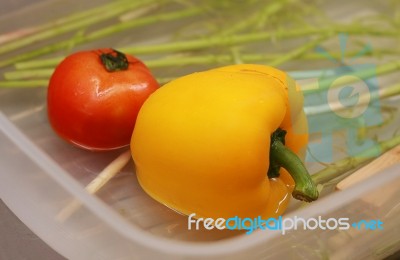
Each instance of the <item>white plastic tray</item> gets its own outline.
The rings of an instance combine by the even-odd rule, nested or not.
[[[283,236],[278,232],[258,231],[249,236],[227,231],[187,231],[187,218],[174,212],[152,200],[138,185],[132,162],[96,195],[90,195],[83,189],[103,168],[124,150],[105,153],[93,153],[80,150],[65,143],[55,135],[48,124],[46,114],[46,89],[42,88],[26,89],[0,89],[0,197],[25,224],[53,248],[68,259],[269,259],[285,259],[289,258],[318,259],[324,258],[339,259],[351,259],[382,258],[400,250],[400,242],[398,234],[400,230],[400,165],[390,168],[378,176],[367,180],[348,190],[327,194],[317,201],[304,207],[294,203],[284,217],[318,218],[347,217],[354,221],[365,219],[378,219],[384,222],[384,230],[292,230]],[[48,1],[27,7],[15,15],[25,16],[30,11],[39,12],[60,5],[63,1]],[[57,220],[57,214],[74,199],[82,204],[74,214],[64,221]],[[47,14],[41,20],[52,19],[57,13]],[[398,119],[392,124],[390,132],[397,128]],[[317,169],[318,165],[310,164],[310,169]],[[390,194],[382,197],[383,193]]]

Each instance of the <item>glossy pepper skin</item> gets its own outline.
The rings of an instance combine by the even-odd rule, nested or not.
[[[184,214],[196,213],[196,217],[227,218],[236,216],[253,218],[260,216],[264,218],[275,217],[282,214],[286,208],[295,184],[292,178],[285,169],[281,167],[277,176],[269,178],[267,174],[270,164],[271,135],[278,129],[286,130],[285,145],[302,159],[308,142],[307,122],[303,109],[303,97],[296,83],[285,73],[274,68],[261,65],[244,64],[228,66],[188,75],[172,81],[156,91],[146,100],[139,113],[131,142],[131,149],[139,182],[145,191],[156,200]]]

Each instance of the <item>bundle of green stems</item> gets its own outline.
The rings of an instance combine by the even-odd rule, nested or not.
[[[179,76],[181,68],[208,68],[237,63],[260,63],[284,69],[303,67],[302,64],[318,64],[327,59],[326,55],[316,52],[316,48],[337,41],[338,35],[344,34],[354,38],[356,47],[368,45],[370,41],[382,40],[391,42],[392,48],[365,48],[361,55],[378,65],[358,72],[358,77],[364,80],[371,78],[398,73],[400,69],[400,44],[399,13],[363,17],[345,23],[332,20],[324,13],[320,3],[312,0],[294,0],[274,1],[251,0],[244,6],[240,1],[150,0],[117,0],[85,10],[62,16],[55,21],[0,34],[0,54],[4,57],[0,61],[0,88],[46,87],[56,65],[67,55],[88,46],[95,48],[111,47],[141,58],[154,73],[161,85]],[[368,150],[359,156],[344,158],[328,166],[312,176],[319,185],[330,181],[373,158]],[[368,100],[384,99],[398,95],[400,91],[400,83],[381,87],[368,94]],[[319,87],[304,85],[303,89],[305,96],[329,90],[331,80],[338,75],[328,75],[319,81]],[[329,58],[336,61],[343,66],[343,61],[360,55],[360,50],[356,48],[345,53],[341,50],[329,52]],[[379,148],[382,153],[400,143],[400,136],[396,136],[377,143],[372,149]],[[308,117],[328,112],[333,107],[326,104],[305,107]],[[288,71],[295,79],[318,77],[318,73],[311,74],[305,70]],[[165,29],[165,35],[155,35],[153,39],[141,39],[138,30],[160,32],[160,27]],[[117,37],[131,34],[131,43],[121,45]],[[329,69],[324,70],[319,69],[319,73],[329,74]],[[342,84],[352,84],[352,77]],[[110,46],[102,45],[105,38]]]

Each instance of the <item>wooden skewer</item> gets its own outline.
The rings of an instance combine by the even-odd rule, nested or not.
[[[360,169],[356,171],[348,177],[343,180],[336,185],[336,189],[341,190],[347,189],[356,184],[366,179],[378,174],[384,170],[397,163],[400,163],[400,145],[398,145],[377,158],[370,163]]]
[[[360,169],[356,171],[351,175],[340,182],[336,186],[336,190],[342,190],[347,189],[360,182],[366,179],[371,177],[382,173],[384,169],[386,169],[396,164],[400,163],[400,144],[377,158],[370,163]],[[376,196],[376,194],[366,195],[362,200],[373,206],[378,208],[386,202],[393,198],[398,191],[398,185],[391,185],[392,188],[388,188],[383,192]]]
[[[100,189],[119,172],[124,168],[131,158],[130,149],[120,155],[106,167],[102,170],[98,176],[94,179],[85,187],[86,191],[92,194],[96,193]],[[77,210],[78,210],[81,205],[80,201],[75,199],[72,201],[57,214],[56,218],[59,222],[63,222],[73,214]]]
[[[340,190],[344,190],[352,187],[358,183],[375,175],[382,174],[384,170],[396,164],[400,163],[400,144],[380,156],[365,166],[354,172],[354,173],[337,184],[336,189]],[[372,232],[368,233],[368,236],[364,236],[364,232],[357,229],[349,229],[344,232],[340,232],[330,238],[330,243],[335,243],[342,248],[333,254],[332,258],[342,259],[347,254],[359,246],[367,244],[375,239],[380,239],[380,232]],[[384,205],[386,203],[393,205],[393,198],[398,198],[400,181],[396,180],[393,184],[392,182],[389,187],[385,187],[385,190],[380,192],[375,191],[371,194],[366,194],[360,199],[372,208],[367,210],[369,211],[373,208],[373,214],[383,215],[388,216],[387,210]],[[396,223],[392,221],[387,224],[391,225]],[[379,212],[380,208],[384,211]]]

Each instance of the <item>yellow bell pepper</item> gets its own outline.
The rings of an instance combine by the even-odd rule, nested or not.
[[[295,198],[310,201],[317,199],[318,192],[300,158],[304,159],[305,149],[308,141],[307,122],[303,109],[303,97],[296,83],[285,73],[274,68],[261,65],[244,64],[228,66],[188,75],[170,82],[155,92],[146,100],[139,113],[131,142],[131,149],[136,168],[137,178],[143,189],[156,200],[177,211],[187,215],[195,212],[197,217],[226,218],[237,216],[243,218],[248,217],[252,218],[260,216],[264,218],[275,217],[282,214],[287,207],[291,192]]]

